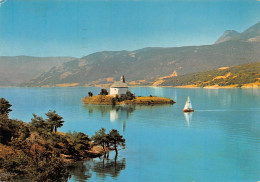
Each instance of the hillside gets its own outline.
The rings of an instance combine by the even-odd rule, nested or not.
[[[260,85],[260,62],[256,63],[253,63],[236,66],[230,67],[223,67],[213,70],[209,71],[190,74],[164,79],[160,85],[158,86],[181,86],[204,87],[212,87],[210,86],[221,87],[229,86],[236,87],[259,87]]]
[[[42,57],[18,56],[1,56],[0,59],[0,74],[1,72],[0,81],[0,86],[15,86],[19,84],[30,80],[34,78],[34,77],[47,70],[54,66],[56,66],[68,61],[75,59],[76,58],[68,57]]]
[[[149,85],[159,78],[175,74],[181,75],[210,70],[220,67],[238,65],[248,63],[256,62],[260,61],[260,42],[257,37],[260,36],[260,22],[242,33],[231,33],[241,35],[240,38],[233,39],[234,36],[230,36],[231,38],[226,39],[222,37],[222,43],[210,45],[167,48],[148,48],[132,51],[110,51],[98,52],[79,59],[64,63],[60,66],[54,67],[48,71],[43,73],[30,81],[21,85],[22,86],[85,86],[89,85],[96,86],[107,86],[120,78],[121,73],[122,74],[126,75],[127,80],[130,85]]]

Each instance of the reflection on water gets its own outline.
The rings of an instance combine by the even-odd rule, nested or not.
[[[98,178],[104,180],[108,177],[113,177],[111,178],[116,179],[120,173],[120,172],[126,168],[126,160],[125,158],[119,159],[115,157],[112,159],[102,157],[94,159],[88,161],[76,163],[69,167],[69,169],[74,179],[71,180],[75,181],[79,181],[81,182],[86,181],[90,178],[94,176],[91,175],[95,174],[97,179]]]
[[[136,110],[151,110],[155,108],[162,107],[168,107],[172,105],[169,105],[128,105],[121,105],[117,106],[107,105],[96,105],[84,104],[83,107],[88,110],[90,117],[94,112],[99,113],[100,113],[102,117],[109,113],[111,122],[120,121],[124,121],[128,120],[132,113]]]
[[[117,120],[118,118],[118,112],[115,108],[114,110],[110,110],[110,120],[111,122]]]
[[[186,113],[188,112],[184,112],[184,115],[188,128],[192,120],[192,114],[194,113],[190,112]]]
[[[92,177],[92,175],[90,171],[91,167],[89,164],[85,164],[82,162],[78,162],[80,163],[77,163],[73,165],[69,166],[69,170],[71,174],[72,174],[75,181],[84,182],[88,180],[88,179]]]
[[[117,160],[117,158],[111,159],[107,159],[103,158],[96,161],[94,161],[94,165],[93,166],[92,171],[96,173],[96,176],[102,179],[106,179],[107,176],[112,176],[110,177],[116,178],[120,173],[122,169],[123,171],[126,167],[126,159],[124,158],[120,160]]]
[[[104,117],[108,112],[110,115],[110,121],[113,122],[117,120],[127,120],[129,118],[130,114],[134,112],[136,108],[137,107],[133,105],[129,106],[130,105],[125,106],[121,106],[103,105],[87,105],[87,104],[83,106],[88,110],[90,115],[94,112],[100,112],[102,117]]]

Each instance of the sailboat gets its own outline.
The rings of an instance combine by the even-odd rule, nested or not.
[[[188,97],[186,103],[184,107],[183,112],[194,112],[194,110],[193,110],[189,96]]]

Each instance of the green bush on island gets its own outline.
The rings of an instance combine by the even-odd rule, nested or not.
[[[116,95],[115,97],[115,101],[121,102],[124,101],[128,100],[132,100],[136,98],[134,94],[132,93],[130,92],[132,91],[127,91],[125,95]]]
[[[89,97],[92,97],[93,95],[93,93],[92,92],[88,92]]]
[[[30,123],[25,123],[25,122],[8,118],[8,115],[11,110],[11,104],[5,99],[1,98],[0,101],[5,104],[0,104],[0,111],[1,109],[0,119],[0,181],[13,181],[23,179],[30,179],[30,181],[67,181],[71,175],[68,170],[67,163],[93,157],[88,153],[94,145],[102,145],[96,139],[93,144],[91,140],[87,135],[81,132],[74,132],[62,133],[57,131],[57,128],[63,126],[63,118],[54,111],[50,111],[44,115],[48,117],[45,119],[35,114],[34,113]],[[113,130],[106,136],[108,143],[115,147],[110,149],[117,150],[118,145],[125,145],[125,141],[121,135],[119,134],[117,130]],[[95,156],[103,155],[100,150],[100,154]],[[112,131],[113,135],[109,135]]]
[[[101,89],[99,96],[100,95],[108,95],[108,91],[105,89]]]

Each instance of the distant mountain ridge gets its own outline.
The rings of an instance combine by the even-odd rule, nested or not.
[[[232,40],[237,40],[251,42],[259,42],[260,40],[260,22],[258,22],[258,23],[244,31],[245,32],[240,33],[236,31],[232,30],[229,30],[225,31],[223,35],[215,42],[216,44],[221,43]]]
[[[239,36],[240,34],[240,33],[234,30],[228,30],[224,32],[224,34],[214,43],[217,44],[222,43],[233,39]]]
[[[76,60],[71,61],[55,67],[32,80],[26,83],[22,84],[22,86],[58,86],[63,85],[70,86],[100,86],[107,87],[116,80],[119,80],[121,74],[126,75],[127,82],[131,85],[151,85],[159,78],[171,75],[174,72],[179,75],[183,75],[191,73],[211,70],[220,67],[238,65],[248,63],[256,62],[260,61],[260,43],[257,38],[260,34],[260,22],[241,33],[238,33],[234,31],[228,32],[220,38],[219,43],[211,45],[178,47],[168,48],[148,48],[132,51],[107,51],[94,53]]]
[[[61,64],[57,64],[50,68],[39,70],[35,71],[39,74],[29,81],[22,82],[20,81],[13,84],[29,87],[40,86],[98,86],[107,87],[120,78],[121,75],[124,74],[129,85],[152,85],[156,80],[159,86],[163,78],[169,78],[175,75],[181,76],[187,74],[215,69],[221,67],[238,65],[260,61],[260,22],[259,22],[241,33],[234,31],[227,31],[217,40],[215,44],[209,45],[162,48],[158,47],[149,47],[133,51],[106,51],[94,53],[80,58],[73,58],[67,59]]]
[[[16,86],[24,82],[28,81],[32,79],[36,76],[45,71],[46,71],[52,67],[74,59],[76,58],[71,57],[42,57],[22,56],[0,56],[0,86]]]

